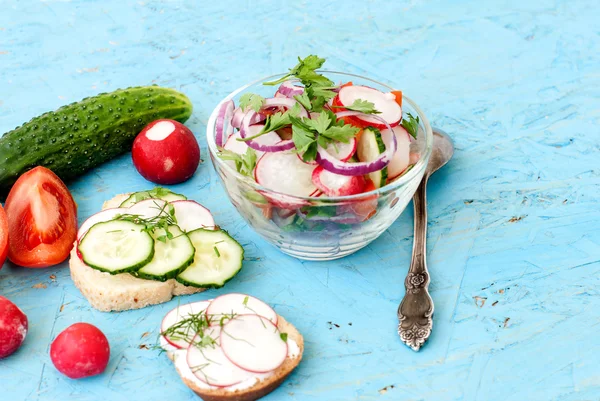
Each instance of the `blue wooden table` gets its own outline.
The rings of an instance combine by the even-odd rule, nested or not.
[[[286,2],[246,1],[0,0],[0,132],[6,131],[36,115],[99,92],[152,83],[176,88],[189,95],[196,109],[188,124],[198,137],[205,160],[191,181],[173,188],[210,207],[218,222],[244,244],[248,259],[242,272],[223,289],[190,296],[185,301],[206,299],[225,292],[248,292],[270,303],[305,334],[306,350],[302,365],[268,400],[466,400],[470,401],[539,400],[600,400],[600,163],[599,159],[600,91],[600,14],[596,0],[477,1],[402,1]],[[401,297],[412,244],[412,214],[408,210],[384,235],[365,249],[345,259],[324,263],[302,262],[283,255],[253,233],[230,205],[208,160],[204,136],[208,115],[223,96],[248,81],[287,69],[299,57],[312,53],[326,57],[328,68],[367,75],[402,89],[420,104],[433,123],[453,135],[457,149],[454,160],[430,181],[429,259],[435,305],[434,331],[426,347],[416,354],[401,343],[396,333],[396,309]],[[147,348],[155,343],[161,317],[179,301],[120,314],[95,312],[73,285],[66,265],[31,271],[6,263],[0,273],[0,293],[17,303],[29,316],[30,332],[17,354],[0,361],[0,400],[87,400],[136,401],[191,400],[196,397],[182,384],[167,357]],[[105,374],[74,382],[55,371],[48,354],[50,341],[65,327],[79,321],[91,322],[107,334],[113,354]],[[124,155],[69,184],[79,208],[79,222],[100,209],[102,202],[116,194],[151,187],[132,167],[130,155]]]

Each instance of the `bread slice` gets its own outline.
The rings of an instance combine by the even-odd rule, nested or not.
[[[278,328],[280,332],[288,334],[288,341],[293,340],[297,345],[299,349],[298,355],[293,357],[288,356],[282,364],[268,377],[245,389],[238,389],[233,391],[229,391],[225,388],[206,388],[200,387],[192,380],[187,377],[177,368],[177,364],[175,364],[176,368],[184,383],[204,401],[253,401],[265,396],[277,388],[298,365],[301,361],[304,349],[304,341],[302,336],[294,326],[285,320],[282,316],[278,316]],[[175,362],[175,356],[171,353],[167,353],[171,360]]]
[[[164,282],[141,279],[126,273],[114,275],[96,270],[84,264],[77,255],[76,250],[77,243],[75,243],[71,253],[69,262],[71,277],[77,287],[95,309],[102,311],[121,311],[142,308],[151,305],[167,302],[174,296],[192,294],[204,291],[206,289],[185,286],[173,279],[168,280]],[[102,209],[118,207],[130,194],[121,194],[105,202]]]

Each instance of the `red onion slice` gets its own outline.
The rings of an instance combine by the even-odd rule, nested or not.
[[[240,129],[242,124],[242,121],[245,115],[245,113],[240,107],[236,107],[234,111],[231,121],[231,125],[233,128]],[[259,123],[266,119],[266,115],[261,113],[257,113],[251,122],[251,125]]]
[[[304,88],[293,84],[293,81],[284,81],[280,86],[277,91],[275,96],[278,97],[277,94],[283,95],[283,97],[292,98],[295,96],[300,95],[304,92]]]
[[[231,123],[232,117],[234,113],[234,103],[232,99],[223,103],[222,104],[219,110],[216,121],[215,135],[215,139],[217,146],[222,147],[226,141],[233,131],[233,128]]]
[[[316,160],[321,166],[329,171],[342,175],[347,175],[352,176],[359,175],[363,175],[380,170],[387,166],[395,153],[397,146],[396,138],[388,122],[381,118],[375,115],[367,115],[363,113],[352,111],[344,111],[335,114],[339,118],[354,116],[358,116],[362,117],[367,116],[378,120],[389,129],[386,131],[382,131],[382,138],[386,146],[386,150],[375,160],[368,162],[349,163],[340,161],[319,145],[318,144]]]
[[[277,152],[289,150],[295,147],[294,142],[291,140],[284,140],[275,145],[269,145],[261,144],[254,140],[246,141],[246,144],[250,147],[258,151],[267,152]],[[270,98],[266,99],[263,107],[284,107],[288,109],[292,108],[297,102],[296,100],[288,98]],[[249,110],[245,115],[242,121],[240,132],[241,138],[245,138],[250,132],[250,126],[258,113],[253,110]],[[301,105],[299,117],[308,117],[308,113]]]

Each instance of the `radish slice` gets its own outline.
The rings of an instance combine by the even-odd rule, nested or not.
[[[362,175],[358,176],[346,176],[330,172],[319,166],[312,172],[312,180],[313,184],[327,195],[330,196],[344,196],[357,194],[363,192],[366,185],[366,181]]]
[[[398,125],[402,117],[402,109],[395,100],[395,96],[390,93],[385,93],[375,89],[366,86],[356,85],[349,85],[341,88],[338,94],[338,98],[341,106],[349,106],[353,104],[355,100],[359,99],[373,103],[376,110],[381,113],[376,115],[386,121],[389,125],[394,126]],[[356,117],[367,124],[383,130],[387,127],[371,115],[364,114]]]
[[[89,217],[88,219],[84,221],[79,229],[77,237],[79,240],[83,237],[92,226],[98,223],[113,220],[117,215],[121,214],[125,214],[129,213],[129,209],[125,208],[109,208],[111,209],[106,209]]]
[[[222,350],[229,360],[242,369],[257,373],[265,373],[273,370],[280,366],[286,359],[288,350],[287,342],[282,340],[278,327],[268,319],[257,315],[240,315],[225,324],[222,329],[220,338]]]
[[[214,218],[208,209],[193,200],[181,200],[172,202],[171,203],[175,211],[176,223],[182,231],[189,232],[201,228],[214,230],[215,225]]]
[[[415,164],[420,160],[420,154],[415,152],[411,152],[409,155],[409,165],[412,164],[414,165]]]
[[[265,153],[257,163],[255,170],[255,180],[261,185],[274,191],[295,196],[308,197],[316,190],[311,177],[314,166],[303,163],[294,153],[288,152]]]
[[[372,116],[388,128],[388,132],[382,132],[382,138],[386,146],[386,150],[375,160],[367,162],[350,163],[340,161],[327,152],[324,148],[318,145],[316,159],[319,164],[329,171],[339,174],[352,176],[357,175],[365,175],[372,172],[380,170],[387,166],[395,153],[397,146],[396,136],[393,134],[392,129],[386,121],[379,117]],[[366,116],[366,114],[352,111],[346,111],[335,114],[338,118],[351,117]]]
[[[177,332],[169,336],[163,334],[171,327],[187,318],[192,314],[198,314],[206,310],[210,304],[210,301],[201,301],[178,306],[166,314],[161,323],[161,334],[167,342],[177,348],[181,349],[188,348],[188,347],[196,333],[195,329],[193,325],[182,326]]]
[[[240,132],[236,132],[228,138],[228,139],[224,146],[224,149],[228,150],[240,155],[245,154],[248,147],[245,142],[236,140],[241,137],[239,133]]]
[[[164,200],[160,199],[152,199],[154,198],[141,201],[135,204],[128,208],[127,214],[135,215],[139,215],[141,218],[148,219],[159,216],[160,214],[164,214],[168,213],[168,202]]]
[[[206,310],[207,316],[212,317],[211,320],[214,324],[219,324],[222,317],[227,316],[247,314],[256,314],[265,317],[275,324],[277,324],[278,318],[277,314],[271,307],[262,301],[254,297],[245,294],[235,293],[222,295],[214,299]]]
[[[325,149],[326,151],[339,160],[343,161],[347,161],[355,154],[357,147],[357,142],[356,138],[352,138],[348,143],[338,142],[331,142]]]
[[[233,126],[231,125],[231,121],[234,111],[234,103],[232,99],[223,103],[222,104],[219,110],[216,121],[215,134],[215,139],[217,146],[222,147],[225,142],[230,135],[233,131]]]
[[[245,154],[249,146],[243,141],[238,141],[241,137],[240,133],[236,131],[236,133],[229,137],[223,149],[229,150],[235,153],[240,154]],[[257,138],[256,138],[255,142],[259,143],[259,144],[268,146],[277,144],[282,140],[276,132],[270,132]],[[250,129],[251,135],[255,135],[262,129],[263,125],[253,125],[249,127]],[[257,158],[259,158],[265,153],[261,151],[256,151]]]
[[[264,152],[279,152],[289,150],[295,147],[294,142],[291,140],[284,140],[275,145],[262,145],[256,140],[252,140],[246,141],[246,144],[253,149]],[[296,100],[287,98],[270,98],[265,100],[263,108],[282,107],[289,109],[298,103]],[[240,130],[240,134],[242,138],[252,136],[250,127],[254,118],[257,113],[253,110],[249,110],[244,117]],[[308,113],[304,108],[300,106],[300,117],[308,117]]]
[[[410,136],[404,128],[400,126],[393,127],[393,129],[397,142],[397,149],[387,167],[388,169],[388,180],[392,180],[401,174],[409,166],[410,152]]]
[[[292,98],[295,96],[304,94],[304,88],[300,86],[294,85],[292,81],[286,81],[281,84],[276,93],[274,97],[283,97]]]
[[[191,370],[197,378],[203,382],[213,386],[222,387],[227,387],[241,382],[254,376],[253,374],[248,371],[242,369],[231,362],[224,353],[222,349],[219,345],[220,337],[222,331],[221,326],[217,325],[204,329],[203,336],[208,336],[216,341],[216,344],[208,345],[199,348],[196,344],[202,341],[202,337],[198,335],[194,338],[192,343],[187,350],[187,362]]]

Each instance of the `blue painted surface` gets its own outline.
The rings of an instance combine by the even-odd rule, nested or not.
[[[420,104],[434,124],[453,134],[457,149],[455,160],[430,180],[429,258],[436,309],[432,338],[419,354],[402,345],[394,329],[411,247],[412,218],[409,210],[376,242],[353,256],[327,263],[303,263],[282,254],[254,235],[229,204],[210,164],[205,161],[191,181],[173,188],[209,206],[217,221],[244,244],[250,259],[239,276],[222,289],[184,298],[196,301],[231,291],[249,292],[270,303],[306,336],[305,359],[298,369],[268,400],[463,400],[474,401],[537,400],[600,400],[600,278],[600,173],[598,132],[600,123],[600,14],[596,0],[477,1],[329,2],[192,1],[49,1],[0,0],[0,132],[6,131],[40,113],[96,93],[127,86],[154,83],[180,89],[191,98],[196,108],[189,124],[205,150],[204,130],[209,114],[221,98],[244,83],[292,66],[296,56],[315,53],[328,58],[328,68],[367,75],[399,87]],[[135,311],[108,314],[94,311],[71,282],[66,265],[40,270],[19,269],[7,263],[0,272],[0,293],[15,301],[28,315],[31,327],[25,344],[16,354],[0,362],[0,400],[189,400],[196,398],[181,382],[166,357],[140,346],[154,343],[161,317],[179,301]],[[113,352],[105,374],[77,382],[57,374],[48,356],[49,342],[64,328],[77,321],[93,322],[108,335]],[[134,170],[128,154],[70,183],[82,221],[115,194],[150,187]]]

